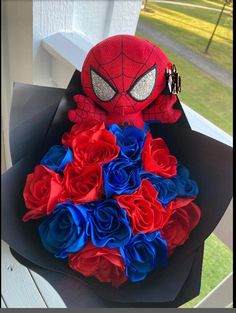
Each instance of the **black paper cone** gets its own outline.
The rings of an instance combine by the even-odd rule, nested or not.
[[[173,301],[181,289],[190,272],[195,254],[195,250],[188,255],[188,250],[183,253],[179,251],[183,248],[178,249],[174,256],[170,258],[169,265],[160,271],[153,272],[145,281],[135,284],[127,283],[118,289],[112,288],[109,285],[101,283],[95,279],[87,279],[70,269],[64,260],[57,259],[43,248],[38,233],[38,220],[25,223],[21,220],[26,210],[24,204],[22,193],[25,183],[26,173],[32,172],[34,164],[34,156],[30,156],[18,162],[15,165],[2,175],[2,204],[2,222],[2,238],[19,254],[31,262],[46,269],[71,275],[89,283],[96,293],[105,299],[116,302],[127,302],[126,294],[129,293],[129,302],[166,302]],[[12,225],[11,229],[8,225]]]
[[[42,147],[47,136],[47,133],[51,125],[59,103],[65,92],[65,90],[60,88],[56,88],[36,86],[32,85],[15,83],[12,101],[10,117],[10,145],[12,164],[14,164],[31,151],[42,151]]]
[[[137,302],[133,303],[125,302],[114,302],[106,300],[103,298],[98,296],[88,285],[77,278],[46,270],[25,259],[12,249],[11,250],[12,254],[18,261],[36,272],[43,277],[55,288],[62,298],[68,308],[90,307],[94,307],[98,308],[102,307],[107,308],[132,308],[136,307],[161,308],[169,307],[170,308],[174,308],[178,307],[197,296],[199,292],[201,281],[201,267],[203,256],[203,246],[198,249],[189,275],[180,292],[174,301],[170,302],[164,302],[160,303],[156,302],[147,302],[143,303]]]
[[[83,93],[80,84],[80,73],[76,71],[60,103],[59,101],[62,90],[54,89],[56,98],[51,101],[47,98],[48,109],[41,110],[38,115],[33,114],[26,116],[13,108],[18,108],[17,99],[22,103],[22,108],[30,106],[37,107],[34,103],[34,94],[31,86],[24,86],[24,90],[18,86],[22,93],[20,97],[14,97],[15,104],[12,108],[11,115],[11,121],[18,121],[17,132],[14,122],[10,124],[11,151],[14,165],[2,175],[2,237],[16,253],[17,258],[24,264],[32,268],[43,275],[59,292],[69,307],[79,306],[88,300],[75,300],[75,278],[79,288],[86,282],[86,299],[97,295],[91,305],[104,306],[113,304],[117,307],[176,307],[191,299],[199,294],[204,241],[214,229],[224,213],[232,197],[232,148],[208,137],[191,130],[185,115],[174,125],[158,124],[151,126],[152,136],[160,136],[166,141],[172,153],[176,155],[177,159],[189,168],[192,178],[197,181],[200,191],[196,203],[202,208],[202,219],[184,246],[178,248],[170,258],[166,268],[151,273],[146,280],[138,283],[126,283],[117,289],[108,284],[101,283],[93,278],[86,278],[70,269],[64,260],[56,259],[43,248],[38,235],[38,227],[39,221],[22,222],[22,217],[26,211],[22,195],[27,174],[33,171],[33,167],[38,164],[39,160],[52,144],[59,144],[62,134],[72,126],[67,117],[67,111],[73,107],[72,94]],[[72,290],[71,303],[68,293],[62,291],[62,287],[59,282],[58,275],[66,279],[66,286]],[[45,117],[45,123],[43,132],[38,128],[38,124],[42,125]],[[27,121],[27,132],[20,129],[25,125],[24,121]],[[48,92],[42,87],[37,87],[43,93]],[[30,103],[27,96],[28,91],[31,92]],[[176,106],[182,110],[181,105],[177,102]],[[22,136],[26,137],[21,147]],[[35,143],[32,136],[36,138]],[[26,263],[31,262],[31,266]]]

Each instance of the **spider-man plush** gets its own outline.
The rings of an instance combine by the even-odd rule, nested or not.
[[[79,95],[73,96],[77,105],[77,109],[69,111],[69,119],[73,122],[77,123],[88,118],[94,118],[105,122],[107,125],[115,123],[122,125],[130,124],[142,128],[144,127],[144,121],[153,120],[158,120],[164,123],[176,122],[182,113],[179,110],[172,108],[177,99],[172,90],[167,94],[163,93],[167,85],[173,83],[171,73],[172,65],[162,50],[150,42],[146,40],[129,35],[117,35],[106,39],[94,46],[89,52],[83,64],[81,75],[82,86],[84,91],[87,96]]]

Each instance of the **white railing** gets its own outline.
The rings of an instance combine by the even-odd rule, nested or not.
[[[232,272],[221,282],[203,299],[194,307],[196,308],[224,308],[228,307],[232,304],[233,294],[233,274]],[[190,124],[192,129],[206,135],[230,146],[233,146],[233,138],[215,125],[199,114],[190,108],[186,105],[182,103],[183,108]],[[232,200],[219,224],[217,226],[214,231],[214,234],[227,246],[232,250],[233,246],[233,213]]]
[[[232,287],[233,283],[233,274],[231,273],[218,285],[203,299],[194,307],[197,308],[225,308],[229,307],[232,303],[233,295]]]
[[[233,294],[233,274],[232,272],[220,283],[203,299],[194,307],[198,308],[226,308],[232,304]],[[228,145],[233,147],[233,138],[212,123],[190,108],[186,105],[182,103],[183,107],[192,129],[202,133]],[[233,201],[232,200],[219,224],[217,226],[214,231],[214,234],[232,250],[233,248],[233,209],[232,205]]]

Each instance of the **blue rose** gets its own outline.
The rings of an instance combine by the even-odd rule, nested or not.
[[[161,237],[160,232],[147,233],[149,234],[140,233],[131,238],[128,244],[124,247],[119,249],[124,260],[126,267],[126,274],[128,278],[131,282],[137,282],[142,280],[146,278],[147,274],[156,268],[162,267],[166,265],[168,256],[167,253],[167,244],[165,240]]]
[[[196,196],[199,192],[199,190],[197,184],[194,180],[189,179],[189,170],[181,164],[178,164],[177,169],[177,175],[171,178],[172,182],[176,185],[177,195],[179,197],[189,197]]]
[[[189,178],[190,174],[189,171],[183,164],[179,163],[178,162],[177,169],[177,175],[178,175],[183,178]]]
[[[126,211],[120,207],[117,201],[113,199],[109,199],[101,201],[85,204],[88,211],[88,218],[90,226],[90,231],[91,239],[94,245],[100,247],[107,246],[111,248],[120,247],[126,244],[130,240],[132,231],[129,225],[129,221],[127,217]]]
[[[140,161],[141,157],[141,154],[144,142],[145,136],[145,132],[142,130],[133,126],[127,126],[123,128],[122,128],[116,124],[112,124],[109,128],[109,131],[115,135],[116,136],[117,144],[120,148],[120,157],[123,157],[128,159],[131,161],[135,162]]]
[[[175,183],[170,179],[166,179],[162,177],[152,173],[144,171],[143,170],[140,174],[140,175],[142,179],[146,179],[150,182],[152,183],[152,184],[158,192],[158,199],[162,204],[164,207],[172,200],[177,196],[177,189]]]
[[[139,169],[135,164],[127,159],[123,158],[117,158],[115,160],[103,165],[104,188],[105,192],[107,198],[109,198],[113,195],[128,194],[133,193],[139,186],[141,182],[140,174]]]
[[[83,248],[87,241],[88,225],[87,214],[86,209],[82,206],[75,206],[72,202],[68,201],[68,202],[58,204],[54,210],[39,226],[39,234],[44,247],[47,250],[55,255],[55,257],[62,258],[66,258],[70,253],[79,251]]]
[[[67,163],[73,161],[73,156],[72,152],[69,148],[59,145],[55,145],[53,146],[52,146],[46,154],[45,154],[40,163],[41,164],[54,171],[59,172],[63,171]]]

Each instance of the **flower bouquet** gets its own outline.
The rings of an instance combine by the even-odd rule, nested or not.
[[[95,307],[177,307],[199,294],[204,241],[212,232],[224,213],[232,196],[231,170],[232,166],[231,148],[191,129],[176,94],[180,89],[180,79],[175,68],[160,49],[147,41],[132,36],[122,35],[108,38],[94,47],[88,54],[81,73],[75,72],[67,90],[18,84],[14,88],[10,127],[10,141],[13,166],[2,176],[2,213],[3,239],[10,245],[13,254],[19,261],[42,275],[58,290],[68,307],[90,306]]]

